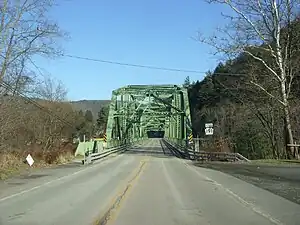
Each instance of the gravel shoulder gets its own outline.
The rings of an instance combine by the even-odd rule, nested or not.
[[[225,163],[211,162],[207,163],[197,162],[193,165],[200,167],[207,168],[220,171],[228,174],[259,187],[262,188],[291,201],[295,203],[300,204],[300,165],[290,165],[286,164],[282,165],[271,165],[260,163],[250,164],[252,163]]]

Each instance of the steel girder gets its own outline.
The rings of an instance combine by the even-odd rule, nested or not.
[[[126,141],[136,141],[147,136],[147,131],[164,131],[166,139],[167,138],[180,141],[187,140],[187,136],[192,133],[190,111],[187,89],[176,85],[130,85],[113,91],[110,106],[106,132],[108,144],[111,147],[122,143]]]

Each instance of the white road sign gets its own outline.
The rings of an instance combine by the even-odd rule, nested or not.
[[[213,127],[213,123],[206,123],[205,126],[205,128],[212,128]]]
[[[30,154],[28,154],[26,158],[27,163],[31,166],[33,165],[34,161]]]
[[[213,133],[214,129],[212,128],[205,128],[205,135],[213,135]]]

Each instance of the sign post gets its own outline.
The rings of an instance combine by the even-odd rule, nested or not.
[[[85,166],[86,162],[86,142],[85,138],[86,139],[84,134],[83,138],[84,146],[84,152],[83,156],[84,154],[84,159],[83,163]]]
[[[195,144],[195,151],[198,152],[200,151],[200,141],[198,135],[197,136]]]
[[[34,161],[31,155],[29,153],[26,158],[26,161],[30,167],[29,170],[29,176],[31,176],[31,172],[33,172],[31,170],[32,166],[34,163]]]

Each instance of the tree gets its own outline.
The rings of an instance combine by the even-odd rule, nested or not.
[[[44,75],[43,79],[39,81],[37,81],[33,95],[34,97],[42,99],[53,102],[58,102],[65,101],[67,96],[67,90],[63,83],[61,81],[54,78],[49,75]]]
[[[91,138],[92,136],[95,132],[95,126],[92,112],[90,110],[86,110],[84,114],[81,110],[75,112],[75,123],[76,135],[80,137],[81,140],[83,140],[83,136],[85,135],[86,139]]]
[[[41,80],[36,88],[35,92],[35,97],[39,100],[39,104],[45,107],[40,109],[43,112],[40,112],[36,119],[36,123],[34,126],[39,128],[39,132],[35,133],[36,139],[40,141],[44,145],[44,149],[50,149],[54,144],[59,143],[62,138],[66,136],[71,136],[70,133],[66,135],[66,131],[70,131],[74,122],[73,117],[73,109],[69,104],[64,102],[67,96],[67,91],[61,82],[49,76],[45,76],[43,80]]]
[[[184,86],[186,88],[187,88],[191,85],[190,78],[191,77],[187,76],[184,81],[183,87]]]
[[[0,89],[0,96],[8,94],[16,96],[20,91],[24,94],[32,94],[33,87],[37,78],[35,72],[31,70],[26,67],[26,59],[27,58],[23,57],[17,62],[19,63],[14,63],[13,66],[7,68],[6,73],[6,74],[3,78],[3,82],[5,82],[5,85],[11,87],[9,88],[5,87]]]
[[[204,131],[204,124],[208,121],[213,121],[215,129],[214,134],[214,138],[208,141],[211,147],[215,150],[219,148],[221,143],[223,142],[223,149],[228,147],[224,140],[228,142],[231,151],[237,151],[242,154],[251,159],[264,158],[285,158],[284,141],[282,136],[284,124],[282,110],[279,106],[278,101],[260,93],[248,84],[249,77],[230,75],[238,72],[248,74],[254,69],[260,72],[264,76],[264,68],[258,63],[254,61],[246,55],[241,55],[234,59],[218,65],[213,72],[209,72],[201,82],[197,81],[195,85],[192,85],[189,91],[189,96],[191,104],[192,121],[195,132],[201,137],[205,138]],[[292,115],[292,119],[296,132],[300,126],[298,118],[299,109],[299,95],[291,105]],[[277,87],[269,78],[269,77],[259,77],[261,83],[272,93],[272,88]],[[293,92],[298,88],[295,85]]]
[[[91,111],[90,110],[86,110],[85,114],[85,118],[87,122],[93,123],[93,115]]]
[[[47,16],[48,11],[54,5],[54,0],[29,0],[11,1],[5,0],[1,2],[0,11],[0,44],[1,42],[0,51],[1,56],[0,61],[0,82],[2,82],[6,76],[12,73],[12,68],[19,68],[18,74],[26,67],[26,63],[30,63],[35,65],[32,58],[34,56],[41,56],[50,57],[61,54],[61,49],[57,41],[58,39],[66,36],[66,33],[62,32],[58,25],[54,22],[49,20]]]
[[[108,106],[103,106],[105,107],[102,107],[98,113],[98,116],[96,124],[98,132],[99,133],[105,133],[107,121],[108,120],[109,108]]]
[[[218,53],[225,53],[228,57],[236,56],[240,54],[246,54],[261,64],[268,72],[272,80],[278,83],[280,95],[275,95],[267,90],[267,88],[253,78],[250,83],[270,97],[276,100],[280,104],[284,114],[286,131],[288,144],[294,144],[293,132],[291,124],[289,99],[292,85],[296,72],[295,67],[298,67],[299,53],[299,44],[296,44],[296,37],[300,35],[295,33],[300,31],[295,29],[294,22],[297,22],[297,6],[298,2],[289,0],[283,1],[271,0],[273,1],[239,0],[209,0],[208,3],[218,3],[226,5],[232,9],[234,15],[223,15],[231,21],[223,28],[218,29],[218,33],[209,38],[200,37],[199,40],[204,43],[214,46]],[[289,156],[291,157],[292,154],[297,155],[293,147],[289,147]]]
[[[68,103],[63,101],[66,97],[66,90],[56,87],[57,83],[50,79],[46,79],[45,86],[40,85],[38,89],[38,98],[34,99],[17,95],[19,94],[0,97],[0,118],[1,126],[0,133],[1,139],[0,148],[4,146],[4,147],[16,149],[24,149],[38,147],[44,150],[54,149],[60,146],[62,139],[66,140],[71,138],[75,130],[75,117],[72,106]],[[55,96],[60,96],[60,100]],[[47,88],[51,85],[52,89]]]

